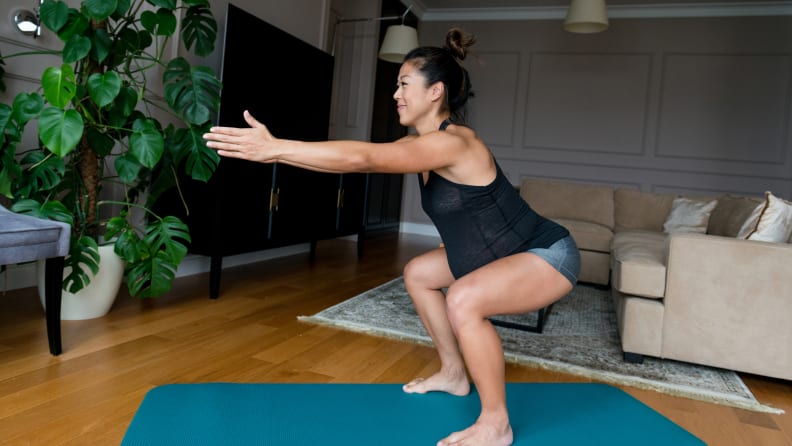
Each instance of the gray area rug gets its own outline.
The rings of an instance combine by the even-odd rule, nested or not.
[[[642,364],[630,364],[623,360],[616,324],[615,311],[608,291],[587,286],[579,285],[569,294],[554,304],[546,321],[543,333],[537,334],[509,328],[496,327],[503,341],[505,356],[507,361],[585,377],[602,382],[624,385],[761,412],[781,413],[776,409],[760,404],[735,372],[674,361],[647,357]],[[324,310],[313,316],[301,316],[299,320],[370,334],[430,345],[431,341],[424,329],[405,290],[402,278],[398,278]],[[503,316],[498,319],[535,326],[537,313],[527,315]]]

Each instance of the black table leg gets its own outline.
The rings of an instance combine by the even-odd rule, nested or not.
[[[49,346],[51,354],[58,355],[62,352],[61,327],[61,305],[64,261],[64,257],[56,257],[46,259],[45,268],[45,300],[47,331]]]
[[[210,299],[217,299],[219,295],[220,283],[221,276],[222,270],[222,256],[211,256],[210,263]]]

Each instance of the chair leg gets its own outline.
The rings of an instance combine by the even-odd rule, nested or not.
[[[536,333],[542,333],[548,315],[552,307],[552,304],[547,307],[538,310],[537,322],[536,325],[532,326],[525,324],[504,321],[493,318],[489,319],[492,324],[500,327],[516,329],[518,330]]]
[[[61,303],[64,261],[64,257],[56,257],[46,259],[45,272],[45,299],[46,311],[47,331],[50,351],[52,355],[59,355],[62,351],[61,328]]]
[[[625,352],[623,354],[624,361],[633,364],[642,364],[644,359],[644,355],[635,353]]]

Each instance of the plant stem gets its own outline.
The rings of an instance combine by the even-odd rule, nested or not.
[[[98,202],[98,206],[105,205],[114,205],[112,204],[123,206],[136,208],[141,209],[152,216],[161,221],[163,219],[159,215],[155,213],[143,205],[138,204],[129,202],[125,202],[113,200],[103,200]]]
[[[1,60],[9,59],[15,57],[33,55],[52,55],[61,54],[61,51],[51,50],[38,50],[36,51],[30,51],[15,53],[7,55],[0,57],[0,61]]]
[[[93,236],[95,231],[94,227],[97,220],[97,213],[96,209],[98,190],[97,190],[99,179],[99,160],[97,154],[90,146],[84,134],[80,144],[78,170],[85,189],[85,195],[81,195],[80,203],[80,207],[86,211],[86,225]]]

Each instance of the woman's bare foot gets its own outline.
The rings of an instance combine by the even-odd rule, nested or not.
[[[464,430],[452,434],[437,443],[437,446],[510,446],[513,441],[513,433],[507,417],[506,422],[493,420],[487,422],[482,415],[476,423]]]
[[[458,396],[464,396],[469,394],[470,390],[470,383],[464,370],[460,372],[445,372],[442,370],[437,373],[427,378],[418,378],[403,386],[403,391],[407,393],[412,393],[423,394],[428,392],[437,391],[443,392]]]

